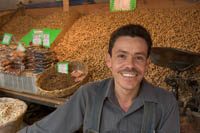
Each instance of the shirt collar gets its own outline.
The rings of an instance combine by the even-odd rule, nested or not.
[[[114,94],[115,96],[114,91],[114,80],[115,79],[111,78],[108,83],[107,88],[106,95],[105,93],[105,98],[111,98],[113,101],[114,96],[115,98]]]
[[[142,100],[143,98],[145,102],[146,101],[158,103],[159,99],[158,101],[156,94],[157,95],[156,91],[155,90],[155,86],[154,86],[147,81],[145,80],[147,79],[143,79],[141,83],[140,91],[138,97],[142,98]]]
[[[140,99],[144,101],[146,101],[158,103],[158,101],[155,90],[155,87],[151,84],[146,81],[146,79],[143,79],[141,83],[141,85],[139,93],[139,95],[135,98]],[[115,98],[114,89],[114,80],[115,79],[111,78],[108,83],[106,92],[105,97],[106,98],[111,98],[112,102]]]

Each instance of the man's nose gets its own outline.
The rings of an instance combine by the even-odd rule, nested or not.
[[[127,61],[127,67],[130,68],[134,68],[135,67],[135,63],[136,63],[134,58],[128,58]]]

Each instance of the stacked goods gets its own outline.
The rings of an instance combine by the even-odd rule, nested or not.
[[[9,46],[4,45],[0,45],[0,71],[6,73],[15,74],[19,74],[23,72],[25,68],[24,61],[24,57],[25,53],[23,52],[19,52],[15,51],[16,47],[16,45],[13,45],[13,44]]]
[[[24,52],[14,51],[10,53],[7,57],[8,57],[8,61],[10,61],[10,65],[9,63],[8,67],[9,65],[8,69],[4,70],[5,73],[14,74],[18,75],[22,73],[23,71],[24,73],[25,67],[24,61],[25,59],[25,54]]]
[[[11,63],[9,59],[8,61],[7,55],[8,57],[9,53],[13,51],[13,49],[9,47],[8,47],[5,45],[0,45],[0,72],[5,70],[9,67]]]
[[[33,51],[34,47],[32,46],[30,46],[26,48],[26,58],[25,56],[26,63],[25,67],[27,71],[35,71],[36,69],[34,64],[35,64],[34,56],[34,52]]]
[[[50,49],[38,46],[30,46],[25,49],[27,49],[26,53],[22,52],[16,51],[16,45],[12,45],[8,46],[4,45],[0,45],[0,71],[4,73],[14,74],[17,75],[22,74],[25,70],[28,71],[41,71],[49,67],[53,64],[59,61],[56,59],[55,52],[51,51]]]
[[[58,61],[55,56],[55,53],[47,48],[42,47],[38,46],[29,46],[28,48],[27,46],[26,57],[26,69],[29,71],[41,71],[50,67],[50,66]]]
[[[26,112],[27,106],[24,102],[17,99],[2,97],[4,98],[0,98],[0,132],[5,133],[16,133],[20,126],[22,118],[25,112]]]
[[[200,32],[199,28],[200,22],[200,9],[175,9],[177,8],[169,9],[142,9],[136,9],[130,12],[101,12],[87,15],[82,17],[74,23],[70,29],[65,35],[63,41],[57,44],[53,49],[56,53],[59,60],[62,61],[68,60],[69,61],[78,60],[83,62],[88,65],[89,71],[89,81],[99,80],[111,76],[111,72],[107,67],[105,61],[105,57],[108,47],[108,43],[110,34],[117,28],[123,25],[131,23],[140,24],[147,28],[150,32],[152,36],[153,42],[153,46],[180,48],[181,49],[199,53],[200,51]],[[172,88],[166,85],[164,81],[166,76],[175,74],[170,69],[161,67],[151,64],[149,69],[145,77],[149,81],[153,84],[170,90]],[[187,72],[182,72],[181,76],[185,78],[194,78],[199,79],[200,71],[194,69]],[[180,87],[180,93],[182,98],[191,94],[187,90],[185,91]]]

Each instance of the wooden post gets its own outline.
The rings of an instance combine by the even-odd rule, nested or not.
[[[63,0],[63,8],[64,12],[68,12],[69,10],[69,0]]]

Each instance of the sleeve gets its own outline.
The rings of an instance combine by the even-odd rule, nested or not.
[[[163,116],[162,123],[161,121],[161,125],[160,129],[155,133],[180,133],[180,126],[179,109],[176,99],[175,100],[174,96],[171,95],[170,99],[172,100],[167,99],[171,102],[169,102],[169,106],[166,107],[164,111],[165,112]]]
[[[53,112],[46,117],[30,126],[26,127],[17,133],[61,133],[65,132],[68,133],[72,133],[76,131],[82,126],[84,117],[85,109],[85,101],[82,93],[83,89],[84,88],[80,88],[74,94],[66,103],[62,105]]]

